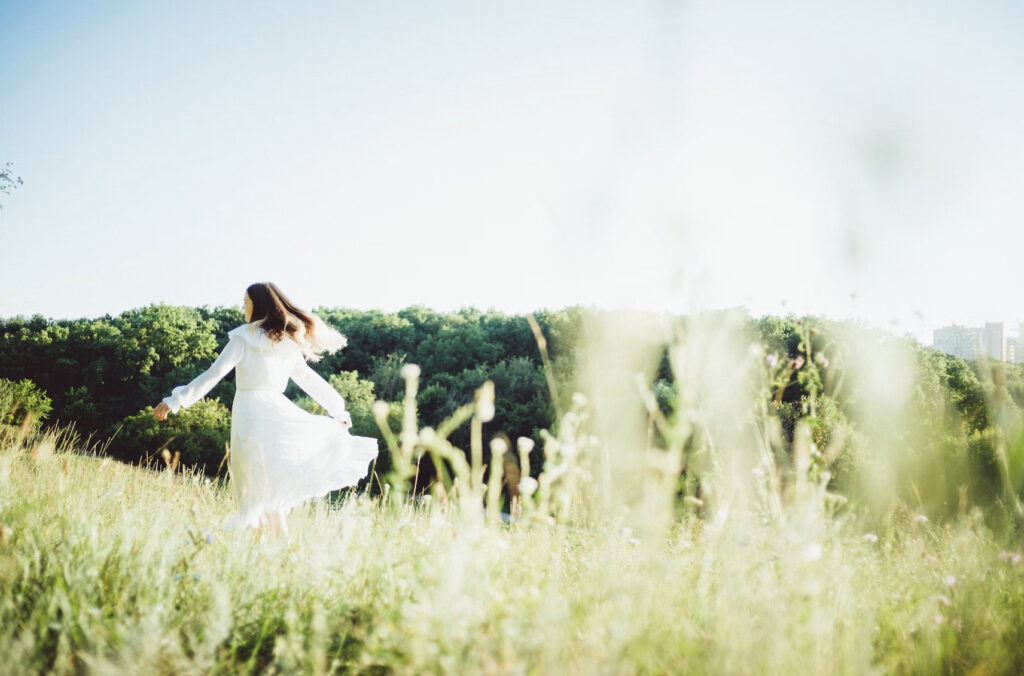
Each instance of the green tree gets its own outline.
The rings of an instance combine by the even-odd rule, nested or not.
[[[13,164],[7,161],[0,170],[0,194],[9,195],[14,190],[23,184],[22,178],[14,174],[12,170]],[[0,210],[4,205],[0,204]]]

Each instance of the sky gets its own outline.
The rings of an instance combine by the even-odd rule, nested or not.
[[[0,2],[0,163],[10,162],[24,184],[0,201],[0,317],[39,314],[57,318],[99,316],[159,302],[187,305],[235,305],[251,281],[274,280],[300,305],[393,310],[416,304],[447,310],[470,306],[516,312],[581,305],[689,312],[743,306],[756,315],[793,313],[855,318],[930,342],[935,326],[1005,321],[1011,335],[1024,319],[1024,38],[1024,6],[1014,2],[655,2],[173,2]]]

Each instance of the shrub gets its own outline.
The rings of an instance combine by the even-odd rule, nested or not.
[[[226,406],[214,399],[203,399],[176,415],[170,415],[165,422],[158,421],[152,416],[153,408],[148,407],[113,426],[109,431],[113,436],[109,448],[110,455],[125,461],[136,463],[161,462],[158,452],[165,449],[172,453],[180,452],[180,464],[189,467],[197,466],[209,475],[218,473],[230,436],[230,412]]]
[[[31,415],[31,424],[37,425],[47,417],[51,410],[51,400],[44,391],[39,388],[29,379],[14,381],[6,379],[0,379],[0,425],[20,426],[24,423],[26,416]]]

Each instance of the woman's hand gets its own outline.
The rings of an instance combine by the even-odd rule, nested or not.
[[[167,417],[171,410],[169,406],[164,402],[161,401],[155,408],[153,412],[154,418],[160,421],[164,421]]]

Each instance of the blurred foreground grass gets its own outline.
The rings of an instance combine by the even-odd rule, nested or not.
[[[853,518],[827,517],[798,505],[771,520],[721,508],[707,521],[687,516],[658,531],[635,532],[616,517],[594,520],[586,527],[554,526],[540,518],[506,525],[435,499],[415,506],[352,495],[338,507],[323,503],[292,513],[293,543],[255,542],[245,533],[221,531],[217,525],[235,509],[229,492],[203,477],[145,471],[105,459],[73,454],[59,438],[46,434],[26,440],[10,438],[0,448],[0,646],[4,673],[328,673],[814,673],[1019,673],[1024,666],[1024,573],[1019,540],[1000,540],[974,515],[940,527],[907,511],[893,510],[876,532],[864,533]]]

